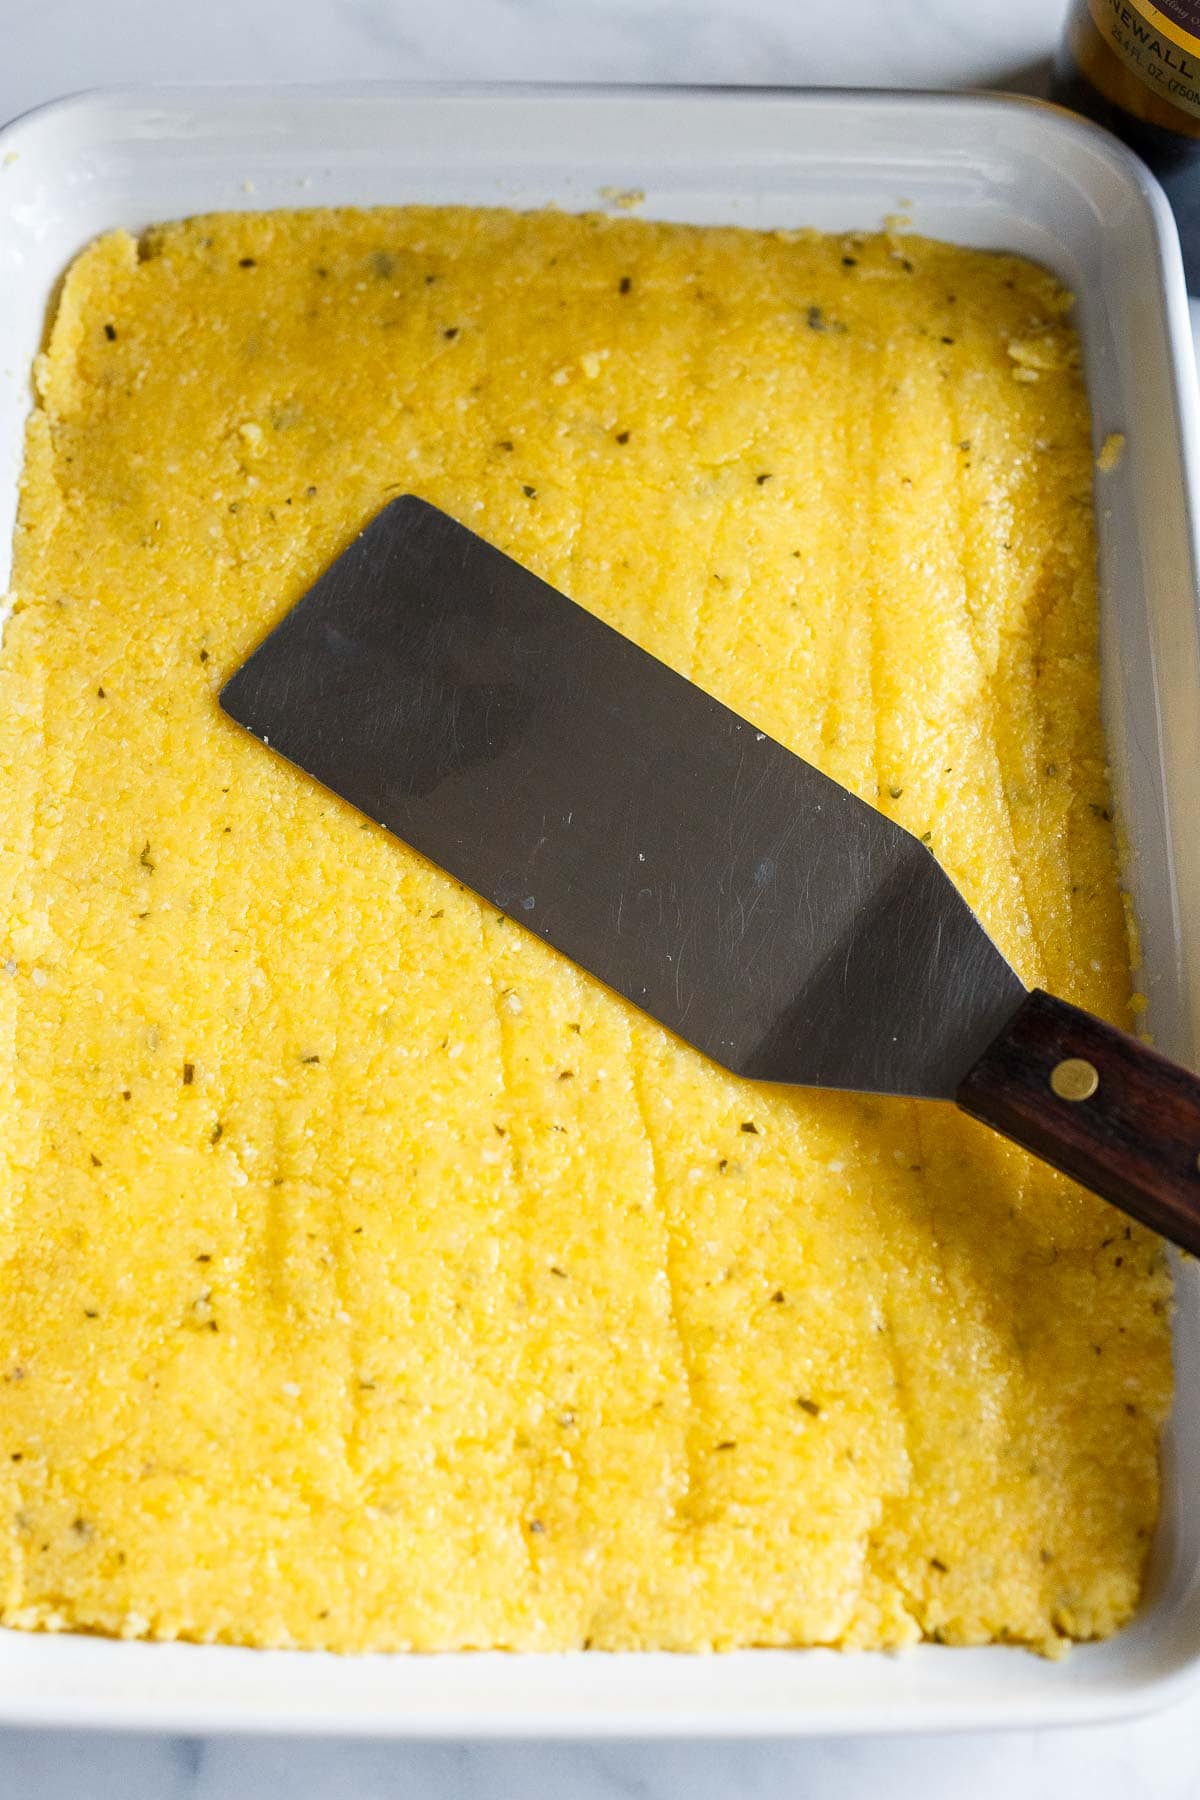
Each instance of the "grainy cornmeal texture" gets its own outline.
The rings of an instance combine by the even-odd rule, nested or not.
[[[0,1593],[8,1625],[329,1648],[855,1646],[1010,1638],[1042,1647],[1113,1630],[1134,1608],[1157,1501],[1156,1434],[1169,1397],[1168,1282],[1156,1240],[946,1107],[755,1087],[724,1075],[242,734],[217,711],[218,686],[391,494],[410,490],[446,509],[929,840],[1021,973],[1128,1025],[1129,965],[1098,716],[1090,438],[1066,294],[1030,263],[921,241],[697,230],[612,218],[412,209],[209,218],[97,243],[73,265],[36,375],[0,708],[0,1069]]]

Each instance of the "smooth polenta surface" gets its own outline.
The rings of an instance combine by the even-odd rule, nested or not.
[[[718,1070],[238,731],[217,709],[219,685],[390,496],[411,491],[446,509],[926,839],[1024,976],[1129,1025],[1129,960],[1099,722],[1090,429],[1066,294],[1029,262],[917,240],[700,230],[615,218],[420,209],[209,217],[94,244],[69,272],[37,376],[0,686],[0,1616],[8,1625],[330,1648],[614,1648],[1017,1640],[1044,1647],[1113,1630],[1135,1606],[1157,1505],[1156,1433],[1169,1401],[1168,1277],[1155,1239],[946,1106],[753,1087]]]

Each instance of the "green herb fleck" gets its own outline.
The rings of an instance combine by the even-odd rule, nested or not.
[[[747,1134],[758,1135],[758,1128],[755,1122],[751,1121],[743,1121],[740,1126],[741,1132]]]
[[[805,1396],[797,1396],[796,1403],[800,1409],[810,1416],[815,1417],[819,1416],[821,1409],[818,1403]]]

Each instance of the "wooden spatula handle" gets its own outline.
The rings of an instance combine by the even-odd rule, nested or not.
[[[1200,1255],[1200,1078],[1129,1036],[1084,1011],[1035,989],[964,1079],[955,1095],[959,1106],[1179,1245]]]

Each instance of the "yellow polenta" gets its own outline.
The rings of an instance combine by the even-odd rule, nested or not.
[[[94,244],[69,272],[36,381],[0,692],[0,1616],[9,1624],[269,1645],[550,1648],[1024,1641],[1040,1646],[1111,1631],[1134,1608],[1157,1504],[1156,1434],[1169,1399],[1168,1280],[1156,1240],[946,1107],[750,1087],[708,1064],[228,724],[215,703],[220,683],[390,495],[410,490],[446,509],[926,838],[1023,975],[1128,1024],[1129,969],[1099,722],[1089,424],[1065,293],[1030,263],[922,241],[689,229],[634,220],[421,209],[212,217]]]

